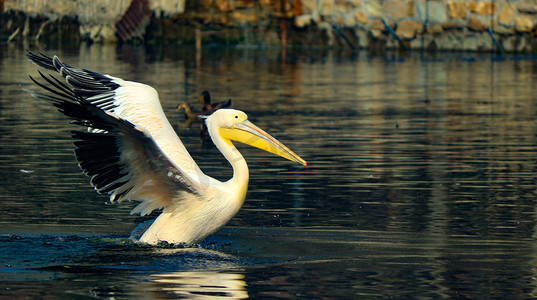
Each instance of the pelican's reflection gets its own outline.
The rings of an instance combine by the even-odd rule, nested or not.
[[[239,273],[232,273],[221,271],[185,271],[181,272],[176,272],[151,275],[150,280],[158,285],[152,289],[168,293],[172,293],[182,298],[193,299],[214,299],[219,298],[240,299],[244,299],[248,298],[248,294],[246,290],[246,284],[244,280],[244,275]]]

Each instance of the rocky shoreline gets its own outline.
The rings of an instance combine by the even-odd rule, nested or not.
[[[251,45],[264,45],[342,47],[380,51],[388,48],[457,51],[491,51],[521,53],[537,52],[536,32],[537,12],[537,1],[527,0],[510,1],[390,0],[367,1],[363,0],[207,0],[196,1],[176,0],[119,0],[115,1],[97,0],[90,1],[44,0],[28,1],[0,0],[0,39],[11,42],[23,40],[43,41],[61,39],[77,42],[117,43],[126,42],[195,44],[199,47],[204,44]]]

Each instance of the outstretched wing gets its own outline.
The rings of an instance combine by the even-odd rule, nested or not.
[[[136,92],[136,88],[130,90],[125,87],[132,86],[147,90],[152,88],[145,85],[129,82],[106,75],[64,65],[57,57],[51,58],[28,53],[28,58],[40,66],[59,72],[65,79],[66,83],[52,76],[39,73],[48,85],[42,83],[29,76],[35,83],[51,93],[44,93],[32,91],[32,95],[50,102],[62,113],[73,120],[74,124],[86,127],[88,131],[73,131],[76,149],[75,151],[79,165],[85,174],[91,177],[91,183],[99,193],[109,193],[111,201],[121,201],[125,199],[139,200],[144,201],[134,209],[133,213],[147,214],[155,209],[172,205],[174,200],[180,199],[185,193],[199,196],[202,192],[201,185],[189,173],[184,171],[164,149],[160,143],[170,147],[177,146],[177,140],[184,147],[174,132],[170,134],[169,129],[173,130],[166,120],[144,118],[142,114],[161,108],[159,103],[155,106],[154,99],[144,104]],[[155,134],[146,128],[145,124],[158,128],[153,130],[159,134],[160,142],[155,139]],[[182,157],[183,162],[192,160],[194,171],[197,167],[187,152],[187,157]],[[183,154],[171,151],[176,156]],[[168,134],[168,140],[162,134]],[[136,104],[139,109],[134,111]]]

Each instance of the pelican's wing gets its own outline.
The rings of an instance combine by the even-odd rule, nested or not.
[[[73,131],[76,148],[75,152],[81,168],[91,179],[91,183],[99,193],[108,193],[112,202],[125,199],[144,200],[132,211],[146,214],[155,209],[172,205],[172,201],[182,198],[182,194],[201,195],[202,188],[198,181],[180,167],[162,148],[151,133],[143,126],[113,113],[119,108],[125,109],[117,99],[117,90],[123,86],[115,82],[115,78],[85,70],[69,67],[62,65],[59,71],[66,79],[66,84],[52,76],[48,77],[40,73],[50,86],[40,83],[30,76],[33,81],[51,93],[47,94],[32,92],[34,96],[51,102],[65,115],[73,119],[75,124],[87,127],[87,131]],[[43,67],[58,71],[56,58],[49,59],[45,56],[27,55],[30,59]],[[108,101],[95,102],[97,96]],[[128,98],[128,94],[123,94],[123,98]],[[112,93],[116,96],[104,96]],[[173,132],[172,139],[177,136]]]
[[[99,108],[129,122],[146,129],[164,153],[184,172],[192,176],[203,174],[198,166],[192,158],[168,121],[162,109],[158,95],[155,89],[147,85],[129,81],[85,69],[70,66],[61,62],[59,58],[55,56],[51,58],[43,54],[37,55],[28,52],[27,57],[33,62],[42,67],[59,72],[69,86],[63,88],[60,82],[52,76],[51,87],[55,90],[61,91],[73,97],[82,98]]]

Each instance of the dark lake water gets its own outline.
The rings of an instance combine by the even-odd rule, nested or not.
[[[537,119],[537,61],[531,57],[510,56],[502,60],[487,54],[410,54],[390,53],[380,56],[313,49],[296,49],[206,48],[198,57],[191,47],[176,47],[8,45],[0,45],[0,285],[0,298],[17,297],[40,298],[136,298],[145,299],[221,297],[236,298],[532,298],[537,296]],[[242,210],[221,230],[193,248],[152,247],[133,244],[127,237],[139,223],[151,218],[128,215],[136,203],[109,204],[106,197],[95,193],[76,165],[70,137],[72,126],[53,108],[30,97],[22,88],[34,88],[26,74],[37,74],[36,67],[24,59],[25,49],[58,55],[67,63],[154,86],[158,90],[166,113],[192,155],[206,173],[223,181],[231,175],[231,169],[215,148],[200,139],[200,124],[186,125],[183,114],[174,109],[183,100],[199,108],[198,96],[207,89],[217,101],[232,98],[234,107],[247,112],[251,120],[286,144],[310,164],[306,168],[247,146],[239,147],[249,163],[251,174],[249,190]]]

